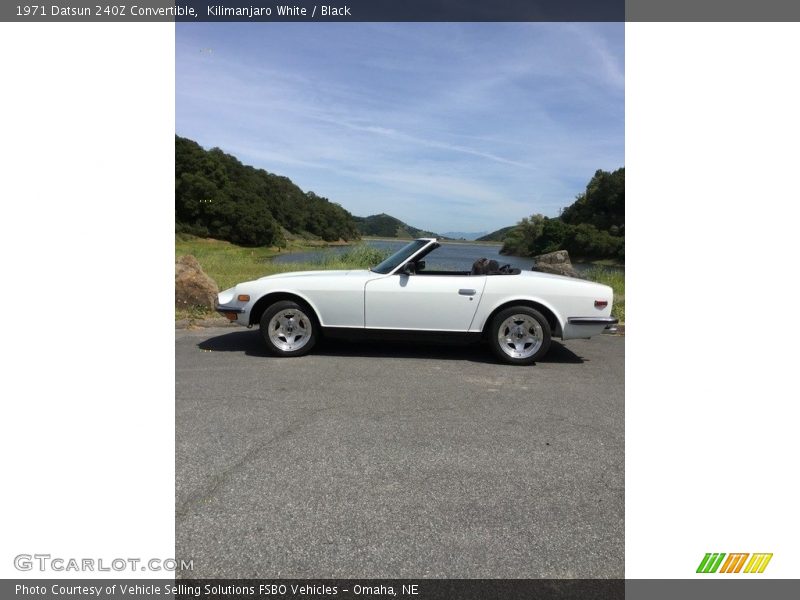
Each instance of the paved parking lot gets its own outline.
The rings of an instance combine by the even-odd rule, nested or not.
[[[176,332],[176,557],[195,559],[191,577],[315,577],[450,578],[623,577],[624,571],[624,337],[607,336],[554,344],[547,358],[530,368],[496,364],[487,348],[326,342],[312,355],[291,360],[268,357],[257,330],[219,328]]]

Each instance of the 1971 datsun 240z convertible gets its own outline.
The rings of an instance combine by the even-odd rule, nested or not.
[[[277,356],[299,356],[310,352],[322,335],[353,337],[362,336],[415,337],[433,334],[438,340],[450,336],[465,340],[487,340],[496,356],[504,362],[521,365],[530,364],[546,354],[553,336],[563,339],[588,338],[618,322],[611,315],[613,295],[611,287],[579,279],[503,267],[486,271],[473,267],[473,271],[438,271],[425,269],[424,257],[440,246],[436,239],[423,238],[414,240],[378,265],[368,270],[309,271],[278,274],[239,284],[219,294],[217,310],[233,322],[250,327],[258,324],[269,351]]]

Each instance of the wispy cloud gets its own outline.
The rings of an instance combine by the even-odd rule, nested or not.
[[[178,24],[176,38],[177,132],[208,146],[219,146],[247,163],[291,177],[299,185],[335,200],[355,214],[391,213],[417,226],[435,230],[481,230],[505,226],[534,211],[554,215],[578,194],[597,168],[612,169],[624,164],[624,93],[623,28],[621,24],[312,24]]]
[[[407,142],[418,145],[471,155],[508,165],[524,168],[530,168],[530,166],[517,161],[514,161],[491,153],[460,145],[429,139],[424,139],[392,129],[376,126],[361,126],[345,123],[341,124],[356,130],[362,131],[389,138],[398,141]]]

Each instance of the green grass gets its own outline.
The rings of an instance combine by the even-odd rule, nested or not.
[[[328,269],[366,269],[376,265],[384,260],[389,256],[390,252],[385,250],[381,250],[362,243],[354,245],[349,248],[342,253],[329,252],[324,255],[318,260],[311,263],[317,268]]]
[[[182,239],[176,238],[175,249],[176,258],[182,255],[192,254],[198,261],[203,269],[218,285],[221,290],[230,287],[236,283],[253,279],[276,272],[275,267],[268,262],[269,258],[280,253],[279,248],[248,248],[237,246],[228,242],[210,239],[196,238]]]
[[[361,269],[376,265],[386,258],[389,253],[363,244],[355,244],[343,253],[325,252],[318,260],[299,263],[274,263],[269,259],[282,253],[310,249],[306,244],[291,244],[286,248],[280,249],[276,247],[247,248],[235,245],[224,241],[186,236],[176,236],[175,249],[175,257],[190,254],[196,258],[205,272],[215,281],[221,290],[227,289],[238,283],[249,281],[265,276],[284,272],[310,270]],[[176,320],[185,319],[192,321],[212,316],[212,311],[195,307],[190,310],[176,309]]]
[[[612,316],[617,317],[622,325],[625,321],[625,273],[621,271],[608,269],[602,266],[597,266],[589,269],[582,274],[586,279],[611,286],[614,292],[614,299],[612,309]]]

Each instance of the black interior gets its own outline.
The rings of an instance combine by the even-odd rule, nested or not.
[[[451,276],[467,276],[474,275],[478,276],[489,275],[517,275],[521,273],[520,268],[513,268],[509,265],[504,265],[495,270],[484,274],[474,273],[471,271],[452,271],[428,270],[424,268],[424,260],[422,269],[416,264],[413,272],[417,275],[428,275]]]
[[[467,276],[474,275],[478,276],[489,275],[517,275],[521,273],[520,268],[514,268],[509,264],[499,265],[496,260],[491,260],[484,258],[476,260],[471,271],[452,271],[430,270],[426,269],[426,262],[424,259],[428,254],[440,246],[440,244],[436,243],[430,245],[411,262],[407,263],[399,272],[409,275],[413,274],[418,275],[459,276]],[[486,265],[491,265],[490,270],[483,270],[479,269],[478,263],[483,263],[483,268],[485,269]]]

